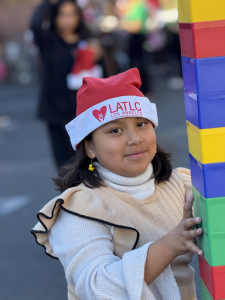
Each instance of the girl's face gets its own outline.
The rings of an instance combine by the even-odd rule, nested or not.
[[[66,2],[60,6],[57,17],[56,18],[56,27],[58,31],[63,32],[74,32],[77,28],[79,24],[80,20],[80,16],[79,15],[78,10],[74,3],[70,2]]]
[[[100,127],[93,132],[91,141],[85,141],[86,154],[91,158],[96,158],[102,166],[111,171],[120,175],[130,177],[135,177],[143,173],[153,159],[156,153],[156,147],[157,149],[155,131],[151,122],[147,119],[134,117],[123,118],[112,121]]]

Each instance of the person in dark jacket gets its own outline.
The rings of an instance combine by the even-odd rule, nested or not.
[[[35,42],[39,49],[42,62],[41,79],[41,88],[40,99],[38,107],[38,117],[46,122],[56,163],[59,168],[73,156],[74,152],[70,144],[69,138],[65,129],[65,125],[76,116],[76,90],[70,90],[67,86],[66,78],[75,63],[74,58],[74,53],[78,46],[79,42],[90,38],[91,34],[83,22],[81,12],[74,0],[44,0],[35,10],[31,19],[31,28],[34,34]]]

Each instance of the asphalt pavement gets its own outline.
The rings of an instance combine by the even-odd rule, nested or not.
[[[37,103],[38,90],[36,86],[31,87],[5,86],[1,85],[0,90],[0,235],[1,239],[0,254],[0,300],[67,300],[66,282],[63,269],[60,263],[46,255],[43,248],[37,245],[30,231],[36,223],[36,214],[47,202],[57,195],[51,178],[55,176],[57,171],[53,160],[46,130],[44,123],[36,119],[35,114]],[[189,168],[187,137],[183,94],[182,90],[174,91],[167,90],[165,78],[158,78],[154,80],[155,100],[157,106],[159,118],[159,126],[156,131],[158,143],[166,150],[173,154],[173,168],[180,166]],[[201,300],[198,268],[196,256],[192,264],[196,270],[196,285],[198,300]],[[5,120],[1,121],[2,115],[7,116]]]

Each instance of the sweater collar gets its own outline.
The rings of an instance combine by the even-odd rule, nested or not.
[[[136,177],[127,177],[119,175],[110,171],[106,169],[101,165],[97,162],[95,162],[94,165],[96,167],[99,174],[101,178],[107,185],[115,190],[120,192],[127,193],[134,197],[135,199],[140,200],[144,199],[150,196],[154,193],[155,187],[155,181],[153,176],[152,178],[153,172],[153,168],[152,164],[149,164],[149,165],[144,173]]]

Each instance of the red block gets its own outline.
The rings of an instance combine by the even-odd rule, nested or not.
[[[214,21],[191,23],[179,23],[180,34],[180,38],[181,50],[182,55],[191,58],[201,58],[221,56],[225,56],[225,20],[218,21]]]
[[[214,300],[218,300],[225,299],[225,266],[211,267],[204,258],[204,257],[199,256],[199,265],[200,275],[203,281],[209,292]]]

